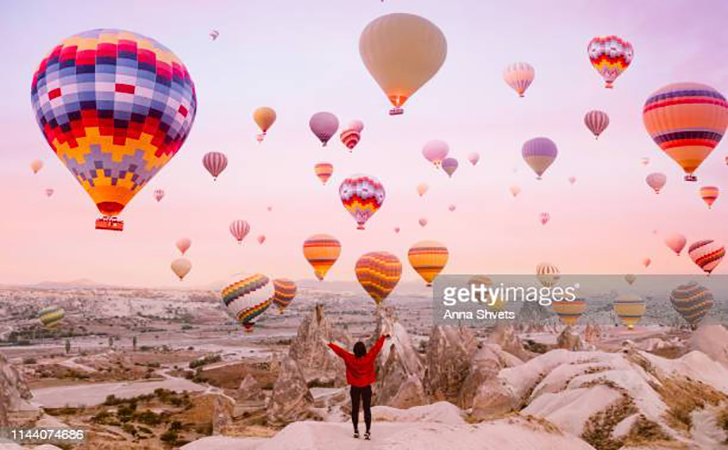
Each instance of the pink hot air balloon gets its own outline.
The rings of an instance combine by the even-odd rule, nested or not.
[[[418,221],[421,227],[425,227],[428,223],[428,220],[425,218],[420,218]]]
[[[394,231],[395,233],[399,233],[400,231],[400,227],[394,227]]]
[[[664,186],[666,184],[667,178],[665,174],[657,172],[649,174],[646,178],[646,183],[654,190],[656,194],[659,194],[661,190]]]
[[[157,202],[161,201],[164,197],[165,195],[165,191],[161,189],[156,189],[158,190],[155,190],[153,195]]]
[[[225,154],[218,152],[210,152],[205,154],[203,158],[203,164],[207,171],[212,175],[214,180],[220,175],[227,166],[228,160]]]
[[[335,135],[339,126],[339,122],[336,116],[329,112],[317,112],[310,118],[309,125],[311,130],[317,138],[321,141],[323,146],[326,146],[331,137]]]
[[[258,243],[261,245],[265,242],[266,238],[266,236],[264,235],[259,235],[257,238]]]
[[[435,165],[435,167],[439,168],[442,162],[446,157],[449,152],[449,145],[443,141],[439,140],[432,140],[425,144],[422,150],[422,153],[424,157]]]
[[[55,190],[51,188],[47,188],[45,191],[45,193],[47,197],[51,197],[53,195],[54,191]]]
[[[178,240],[177,239],[176,246],[181,253],[183,256],[187,250],[191,247],[191,240],[188,238],[182,238]]]
[[[468,161],[474,166],[477,164],[480,158],[480,157],[479,153],[475,152],[473,152],[468,155]]]
[[[244,220],[236,220],[231,223],[229,228],[230,232],[233,236],[233,237],[238,241],[239,245],[249,232],[250,230],[250,226],[248,222]]]
[[[452,177],[453,173],[457,170],[458,166],[458,161],[454,158],[447,158],[442,161],[442,169],[447,173],[449,177]]]
[[[651,263],[651,259],[649,258],[644,258],[642,262],[645,268],[649,267]]]
[[[550,219],[550,214],[547,212],[542,212],[544,213],[540,213],[539,217],[542,225],[546,225]]]
[[[584,118],[584,122],[587,127],[594,135],[597,140],[602,132],[606,129],[609,124],[609,117],[605,112],[597,110],[593,110],[586,113]]]
[[[568,180],[572,185],[575,184],[576,180],[576,177],[572,176],[568,178]]]
[[[712,240],[702,240],[692,244],[688,250],[688,254],[693,261],[700,269],[709,274],[716,268],[725,256],[725,250],[724,246]]]
[[[699,191],[700,195],[703,200],[708,206],[709,209],[712,209],[712,204],[717,200],[720,191],[718,187],[714,186],[702,186]]]
[[[273,208],[271,207],[273,206],[267,206],[267,211],[270,212],[271,212]]]
[[[666,237],[664,241],[667,246],[672,250],[679,256],[681,252],[684,248],[686,244],[686,238],[682,234],[676,233],[672,233]]]
[[[523,97],[526,90],[533,81],[535,74],[534,68],[529,64],[525,62],[518,62],[509,65],[504,69],[503,76],[505,82],[520,95],[518,97]]]
[[[551,165],[555,160],[558,154],[558,150],[556,145],[551,139],[544,137],[537,137],[524,143],[522,150],[522,156],[526,162],[536,174],[539,181],[543,174]]]
[[[448,206],[448,208],[450,212],[454,212],[456,209],[456,205],[452,204]]]
[[[348,128],[356,131],[360,133],[363,131],[364,125],[362,121],[360,120],[353,120],[348,124]]]

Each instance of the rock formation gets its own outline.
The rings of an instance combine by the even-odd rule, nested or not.
[[[471,359],[478,347],[478,343],[474,334],[468,328],[451,326],[438,326],[433,327],[428,344],[426,359],[426,373],[424,377],[424,383],[425,391],[431,400],[438,401],[446,400],[454,403],[457,402],[460,390],[469,372]]]
[[[241,382],[236,394],[237,399],[242,402],[257,402],[265,400],[266,396],[262,389],[262,387],[258,382],[251,374],[247,374],[245,378]]]
[[[487,338],[487,343],[497,344],[502,350],[511,354],[523,361],[530,359],[535,355],[525,349],[520,339],[516,334],[516,330],[514,324],[499,323],[491,334]]]
[[[303,420],[312,417],[310,409],[314,403],[314,398],[309,390],[303,373],[296,360],[291,357],[287,357],[282,361],[278,379],[274,385],[273,392],[267,406],[267,416],[269,424],[276,426],[283,425],[296,421]]]
[[[565,349],[571,351],[582,351],[586,349],[586,347],[579,334],[575,333],[571,327],[567,326],[557,337],[557,348],[561,349]]]
[[[462,409],[467,409],[471,408],[479,387],[489,380],[495,380],[502,368],[513,367],[523,362],[511,354],[503,351],[497,344],[485,344],[473,355],[467,377],[460,390],[457,404]]]
[[[220,395],[215,395],[213,406],[213,414],[212,421],[213,435],[222,435],[231,424],[234,405],[232,403],[229,399]]]
[[[704,353],[713,359],[728,367],[728,331],[722,325],[716,324],[702,324],[698,329],[693,332],[688,343],[689,350],[697,350]]]
[[[0,354],[0,427],[6,427],[9,425],[8,420],[8,413],[16,410],[26,401],[31,399],[32,395],[28,387],[23,380],[17,369],[10,364],[2,354]]]

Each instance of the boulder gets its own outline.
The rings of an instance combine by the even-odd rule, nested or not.
[[[9,426],[8,413],[18,410],[23,405],[27,403],[32,397],[30,390],[15,367],[7,361],[8,360],[0,353],[0,427],[5,427]]]
[[[425,391],[431,400],[438,401],[445,400],[456,403],[464,381],[468,376],[471,360],[478,347],[478,343],[474,334],[468,328],[438,325],[433,327],[429,340],[426,357],[426,372],[424,378],[424,385]]]
[[[262,389],[262,386],[258,382],[251,374],[247,374],[245,378],[241,382],[236,395],[237,399],[242,402],[257,402],[266,400],[266,396]]]
[[[571,351],[581,351],[585,350],[585,345],[579,335],[573,331],[571,327],[567,325],[557,338],[557,348],[561,349],[565,349]]]
[[[512,367],[523,363],[521,360],[509,353],[503,351],[498,344],[484,344],[474,355],[471,361],[467,376],[460,391],[457,404],[462,409],[468,409],[472,407],[475,396],[480,386],[487,381],[495,379],[502,368]]]
[[[213,406],[213,414],[212,421],[213,435],[223,435],[225,432],[232,423],[232,417],[234,406],[229,399],[220,395],[215,395]]]
[[[513,324],[498,323],[493,332],[488,336],[487,341],[489,343],[496,344],[504,351],[513,355],[522,361],[530,360],[534,355],[534,354],[525,349],[523,343],[516,333],[516,328]],[[529,329],[534,328],[531,325]]]
[[[278,426],[312,417],[311,408],[314,403],[314,399],[308,387],[303,373],[296,360],[291,357],[286,357],[281,363],[279,376],[274,385],[273,391],[267,406],[267,415],[268,421],[271,425]]]

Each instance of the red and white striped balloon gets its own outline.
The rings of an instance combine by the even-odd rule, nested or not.
[[[599,110],[593,110],[588,112],[587,112],[584,118],[584,122],[588,129],[594,134],[597,140],[602,132],[606,129],[609,124],[609,119],[608,115],[604,112]]]
[[[690,245],[688,253],[693,262],[705,272],[709,275],[719,264],[725,255],[725,247],[712,240],[701,240]]]
[[[212,175],[215,180],[223,171],[227,166],[228,160],[225,154],[218,152],[210,152],[205,154],[203,158],[203,164],[207,171]]]
[[[709,209],[712,209],[713,204],[719,196],[719,188],[715,186],[704,186],[700,188],[700,195],[703,200],[708,206]]]
[[[250,231],[250,226],[248,222],[244,220],[236,220],[231,223],[229,228],[230,232],[233,236],[238,242],[240,244]]]

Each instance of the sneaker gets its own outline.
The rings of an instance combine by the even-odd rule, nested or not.
[[[357,439],[359,438],[359,432],[357,431],[355,431],[353,437]]]
[[[364,438],[365,440],[369,440],[371,439],[371,435],[369,431],[367,431],[366,433],[365,431]]]

